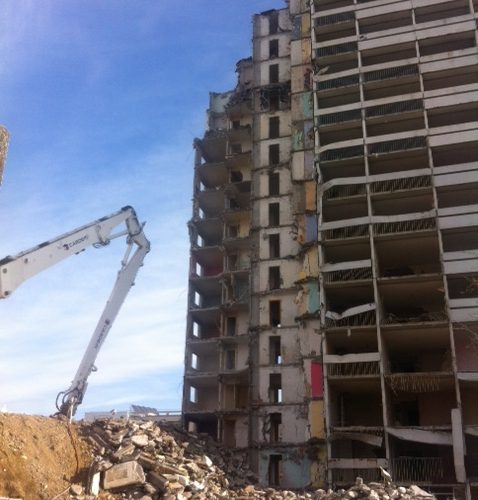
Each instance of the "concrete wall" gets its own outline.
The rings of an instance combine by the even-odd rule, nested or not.
[[[309,482],[309,477],[310,461],[305,455],[305,451],[302,447],[296,450],[282,449],[275,451],[270,450],[261,452],[259,460],[259,479],[261,484],[268,485],[269,456],[273,454],[282,454],[280,481],[281,488],[304,488]]]
[[[269,374],[274,373],[280,373],[282,376],[282,386],[283,404],[292,403],[299,401],[302,401],[305,395],[305,387],[303,383],[303,372],[301,366],[281,366],[277,367],[259,367],[260,379],[260,386],[259,390],[260,398],[263,402],[269,402]],[[278,408],[281,404],[273,405]]]
[[[260,301],[259,321],[261,325],[268,325],[270,317],[269,314],[269,300],[281,300],[281,326],[285,327],[296,324],[296,310],[295,305],[289,300],[284,300],[284,296],[279,293],[271,293],[265,298]],[[274,329],[279,331],[279,328]]]
[[[290,53],[290,48],[287,37],[281,36],[281,33],[277,33],[274,37],[274,35],[267,36],[267,38],[258,39],[254,41],[253,48],[253,57],[255,62],[264,61],[269,60],[269,41],[278,39],[279,43],[279,53],[278,57],[288,57]],[[277,57],[270,60],[273,61],[277,60]]]
[[[256,158],[258,159],[258,167],[269,167],[269,145],[274,144],[279,144],[280,150],[280,162],[283,163],[288,161],[290,157],[290,153],[291,141],[290,137],[282,137],[284,138],[268,139],[266,138],[254,146],[254,147],[258,149]]]
[[[280,194],[284,194],[291,190],[290,171],[286,168],[280,167],[273,170],[268,171],[264,170],[260,173],[260,178],[259,182],[260,186],[259,196],[267,196],[269,192],[269,173],[271,172],[278,173],[279,175]]]
[[[299,345],[297,341],[297,328],[289,328],[278,328],[273,332],[262,333],[259,337],[259,363],[262,365],[270,365],[269,340],[269,336],[279,336],[281,340],[281,348],[282,364],[297,363],[300,361],[300,356]]]
[[[267,291],[269,288],[269,267],[278,266],[280,267],[281,280],[282,282],[281,288],[289,288],[293,286],[295,281],[296,281],[299,267],[297,262],[277,259],[275,260],[271,260],[267,263],[261,266],[259,280],[259,291]]]
[[[253,35],[254,39],[261,37],[267,37],[274,38],[278,36],[273,34],[271,36],[269,33],[269,26],[268,13],[272,11],[268,11],[262,14],[258,14],[254,15],[253,20]],[[289,13],[288,9],[275,10],[275,12],[278,12],[279,33],[284,30],[289,30],[291,27]]]
[[[269,226],[269,204],[273,202],[280,204],[280,216],[279,220],[280,226],[290,225],[294,222],[291,212],[291,208],[289,200],[285,198],[279,198],[276,197],[265,200],[261,200],[258,202],[259,208],[260,226]]]

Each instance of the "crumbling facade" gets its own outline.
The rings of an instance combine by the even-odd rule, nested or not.
[[[422,484],[439,494],[471,498],[478,493],[478,57],[476,27],[478,3],[458,0],[371,0],[290,0],[285,8],[253,16],[253,56],[237,63],[238,85],[234,91],[211,95],[207,132],[196,143],[193,217],[190,222],[191,262],[183,408],[184,423],[212,435],[227,446],[245,450],[262,483],[292,488],[351,484],[358,475],[369,481],[379,478],[379,466],[388,470],[395,481]]]

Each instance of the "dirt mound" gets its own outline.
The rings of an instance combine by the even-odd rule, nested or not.
[[[88,446],[84,440],[80,438],[78,426],[74,424],[69,425],[66,421],[53,418],[0,413],[0,496],[19,498],[26,500],[50,500],[68,488],[72,482],[83,482],[92,459]]]

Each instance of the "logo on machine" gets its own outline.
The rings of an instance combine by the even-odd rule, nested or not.
[[[99,349],[104,339],[105,335],[109,329],[110,327],[111,321],[108,319],[106,319],[104,324],[100,332],[96,342],[95,345],[95,349]]]
[[[73,241],[68,243],[63,244],[63,249],[67,251],[81,243],[82,243],[88,239],[88,235],[84,235],[84,236]]]

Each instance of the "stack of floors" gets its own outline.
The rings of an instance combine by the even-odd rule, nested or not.
[[[379,466],[389,469],[395,481],[420,483],[444,495],[468,496],[476,493],[478,485],[478,99],[477,4],[469,1],[405,0],[289,0],[287,8],[253,16],[253,57],[238,62],[238,85],[233,92],[211,95],[208,129],[203,139],[196,141],[194,209],[191,224],[191,269],[183,409],[185,422],[229,445],[246,451],[263,484],[293,488],[351,484],[358,475],[369,481],[379,478]]]

